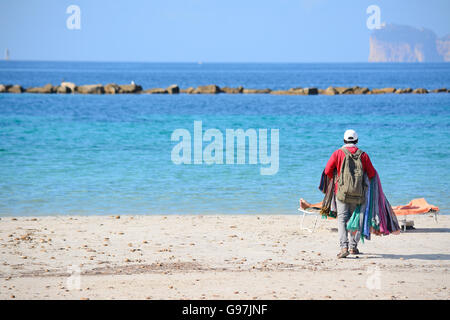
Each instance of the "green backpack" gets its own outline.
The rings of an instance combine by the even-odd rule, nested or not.
[[[353,154],[344,147],[340,149],[345,153],[345,157],[342,163],[338,183],[337,199],[345,203],[354,204],[361,204],[365,201],[364,178],[364,172],[361,157],[363,152],[359,149]]]

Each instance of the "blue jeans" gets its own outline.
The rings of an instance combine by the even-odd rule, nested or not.
[[[341,249],[348,248],[352,249],[356,249],[360,236],[360,232],[358,232],[354,235],[347,231],[346,225],[353,213],[357,205],[355,204],[348,204],[340,201],[336,199],[337,214],[338,228],[338,233],[340,244]]]

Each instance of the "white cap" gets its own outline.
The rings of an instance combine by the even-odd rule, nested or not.
[[[348,130],[346,130],[344,134],[344,140],[349,141],[347,142],[352,142],[358,140],[358,135],[355,130],[350,129]]]

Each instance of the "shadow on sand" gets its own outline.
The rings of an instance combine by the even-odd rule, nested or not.
[[[398,259],[409,260],[413,259],[424,260],[450,260],[450,254],[414,254],[408,255],[404,254],[374,254],[366,253],[360,258],[369,259],[393,259],[400,260]]]
[[[450,228],[416,228],[412,230],[407,230],[406,233],[450,233]]]

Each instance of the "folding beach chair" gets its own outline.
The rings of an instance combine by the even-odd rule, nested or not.
[[[305,230],[311,233],[313,233],[315,231],[316,227],[318,224],[318,220],[320,220],[319,222],[319,226],[322,219],[321,220],[320,210],[316,208],[312,208],[302,209],[300,206],[298,209],[301,213],[303,213],[301,220],[300,226],[301,230]],[[314,222],[312,228],[306,227],[304,225],[305,216],[310,215],[315,216]]]

